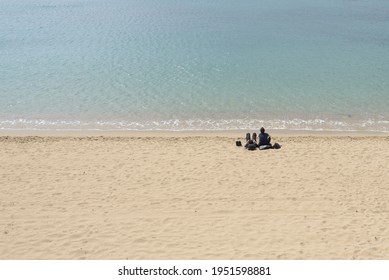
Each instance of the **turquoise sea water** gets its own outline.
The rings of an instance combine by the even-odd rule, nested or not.
[[[45,0],[1,0],[0,5],[0,129],[89,129],[188,130],[268,128],[289,129],[389,131],[389,0],[383,0],[187,0]]]

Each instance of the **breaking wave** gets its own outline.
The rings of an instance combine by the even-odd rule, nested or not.
[[[389,121],[368,119],[366,120],[351,122],[323,119],[316,119],[306,120],[297,118],[285,120],[280,119],[268,120],[225,119],[214,120],[210,119],[196,119],[178,120],[180,119],[137,122],[124,120],[120,121],[101,121],[57,120],[31,119],[21,119],[5,120],[0,121],[0,130],[101,130],[146,131],[155,131],[159,130],[166,131],[205,131],[218,130],[220,131],[258,129],[263,126],[269,129],[284,130],[330,131],[360,131],[389,132]]]

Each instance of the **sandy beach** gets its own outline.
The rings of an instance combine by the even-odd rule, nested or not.
[[[280,150],[250,151],[235,146],[236,135],[211,133],[187,134],[166,133],[162,134],[135,133],[123,135],[80,135],[0,136],[0,259],[389,259],[389,136],[364,135],[273,135],[273,140],[283,145]]]

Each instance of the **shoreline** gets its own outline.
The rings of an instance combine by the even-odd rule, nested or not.
[[[219,137],[242,138],[244,139],[247,132],[259,134],[259,130],[193,130],[181,131],[159,130],[148,131],[120,130],[0,130],[0,137],[27,137],[31,136],[44,137],[95,137],[99,136],[106,137],[200,137]],[[363,131],[325,131],[303,130],[278,130],[266,129],[267,134],[268,133],[273,137],[296,137],[300,136],[325,137],[329,137],[333,136],[340,137],[384,137],[389,136],[389,132]]]

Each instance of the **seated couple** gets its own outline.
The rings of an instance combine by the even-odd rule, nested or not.
[[[271,142],[271,138],[269,134],[267,133],[265,133],[265,129],[262,127],[260,130],[261,133],[258,136],[258,145],[257,142],[257,137],[256,133],[253,133],[252,138],[251,140],[250,133],[247,133],[246,136],[246,142],[247,140],[245,147],[246,148],[250,150],[254,150],[258,147],[260,149],[266,149],[273,148],[273,147],[270,142]]]

